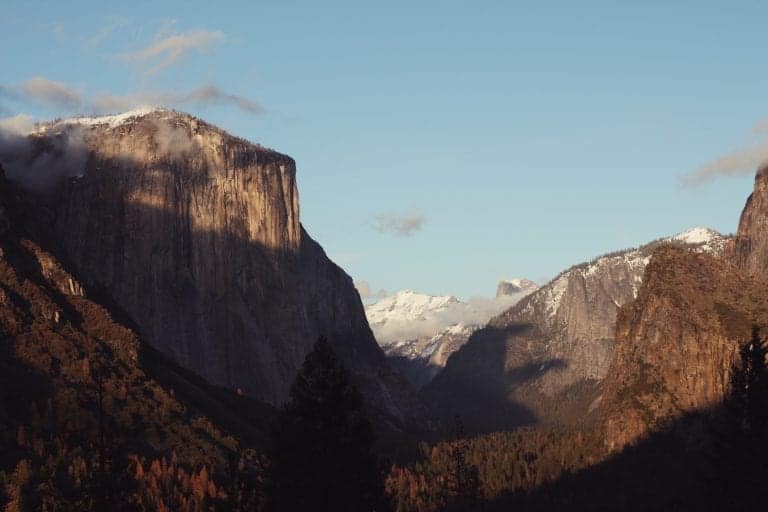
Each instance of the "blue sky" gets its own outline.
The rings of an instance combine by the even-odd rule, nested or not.
[[[12,92],[37,76],[59,83],[87,98],[95,95],[180,97],[205,85],[261,106],[258,112],[236,107],[233,102],[184,104],[185,109],[244,137],[293,156],[297,161],[303,223],[337,263],[375,289],[404,289],[469,296],[492,294],[498,278],[520,276],[542,280],[579,261],[698,225],[732,233],[752,184],[752,167],[768,153],[763,119],[768,117],[765,22],[768,4],[757,2],[188,2],[5,2],[0,23],[0,85]],[[26,113],[38,118],[73,114],[88,107],[37,102],[7,95],[0,97],[1,118]],[[163,42],[207,35],[199,45],[149,58],[143,52]],[[709,163],[714,178],[698,186],[681,186],[681,178]]]

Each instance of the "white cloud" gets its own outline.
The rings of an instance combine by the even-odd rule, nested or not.
[[[184,33],[160,38],[148,46],[140,50],[123,54],[122,59],[127,62],[147,66],[146,73],[151,75],[173,65],[190,52],[204,53],[208,51],[216,44],[224,40],[224,34],[220,31],[195,30]]]

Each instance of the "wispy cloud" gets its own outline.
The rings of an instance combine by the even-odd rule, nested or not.
[[[427,221],[426,217],[420,214],[408,215],[404,215],[392,213],[388,213],[375,216],[373,226],[379,233],[389,233],[398,236],[407,237],[411,236],[422,229]]]
[[[187,92],[145,92],[122,95],[103,93],[96,95],[90,103],[91,109],[97,113],[122,111],[144,105],[175,107],[179,108],[209,106],[232,106],[251,114],[260,114],[265,112],[264,108],[257,102],[246,97],[226,92],[213,85],[206,85]]]
[[[14,86],[10,86],[0,87],[0,93],[11,98],[42,105],[69,110],[73,110],[82,106],[84,99],[81,92],[62,83],[38,76]]]
[[[126,62],[139,64],[146,67],[146,74],[152,75],[174,64],[191,52],[205,53],[225,38],[222,31],[193,30],[185,33],[160,38],[148,46],[137,51],[123,54],[122,59]]]
[[[264,113],[264,108],[258,103],[245,97],[225,92],[213,85],[208,85],[192,90],[180,99],[180,103],[207,104],[217,104],[231,105],[235,106],[241,110],[255,114]]]
[[[257,102],[246,97],[227,92],[214,85],[205,85],[186,92],[158,92],[146,91],[121,95],[108,92],[99,93],[91,97],[65,84],[42,77],[36,77],[20,84],[0,87],[0,95],[30,104],[41,105],[69,112],[77,110],[93,113],[113,113],[127,110],[140,106],[161,106],[177,108],[212,106],[231,106],[251,114],[261,114],[266,110]]]
[[[752,174],[759,168],[768,162],[768,140],[737,150],[719,157],[700,166],[692,172],[684,176],[682,181],[684,186],[697,186],[723,176],[732,176]]]
[[[119,31],[128,27],[131,25],[131,20],[127,18],[115,18],[100,29],[91,36],[86,38],[84,41],[86,46],[90,48],[94,48],[100,45],[114,34]]]

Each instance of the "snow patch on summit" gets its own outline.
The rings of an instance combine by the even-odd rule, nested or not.
[[[702,244],[711,242],[717,238],[722,238],[721,234],[713,230],[705,227],[694,227],[669,238],[672,240],[680,241],[689,244]]]
[[[118,114],[92,117],[77,117],[58,120],[51,123],[50,126],[65,125],[98,126],[107,125],[112,129],[134,119],[143,117],[158,110],[165,110],[157,107],[144,106]],[[49,125],[42,125],[43,130]]]
[[[650,249],[658,243],[680,243],[690,246],[693,250],[715,254],[722,254],[727,238],[716,231],[705,227],[694,227],[672,236],[666,237],[637,248],[618,252],[599,257],[590,262],[575,266],[559,275],[552,281],[537,291],[532,298],[536,302],[542,303],[549,318],[554,318],[559,308],[570,278],[576,273],[586,279],[593,278],[614,268],[623,267],[632,277],[632,295],[636,297],[642,282],[642,276],[645,268],[650,262]]]

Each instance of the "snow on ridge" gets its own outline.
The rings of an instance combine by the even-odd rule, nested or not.
[[[493,298],[475,297],[463,301],[451,295],[437,296],[418,293],[411,290],[404,290],[366,306],[365,311],[370,326],[379,344],[385,347],[391,346],[399,347],[419,339],[430,338],[437,335],[468,335],[472,329],[484,324],[494,316],[507,309],[531,291],[522,291],[518,293]]]
[[[703,244],[712,242],[713,240],[722,238],[722,235],[716,231],[705,227],[694,227],[668,238],[668,240],[680,241],[689,244]]]
[[[50,125],[71,125],[94,126],[108,125],[111,128],[119,126],[135,118],[143,117],[153,112],[166,109],[150,106],[144,106],[128,111],[119,114],[90,117],[88,116],[68,118],[55,121]]]
[[[647,251],[643,251],[644,245],[639,248],[627,250],[599,257],[587,264],[575,266],[560,275],[536,292],[545,306],[545,310],[551,319],[556,313],[567,285],[569,276],[573,270],[579,272],[586,276],[593,276],[608,265],[623,262],[627,269],[635,273],[632,284],[634,297],[636,297],[642,278],[642,272],[649,263],[651,258]],[[676,242],[696,246],[695,250],[710,253],[716,253],[722,251],[727,238],[711,228],[698,226],[659,240],[659,242]]]
[[[394,320],[399,321],[412,321],[423,319],[425,314],[445,309],[448,305],[461,302],[454,296],[437,296],[419,293],[409,290],[403,290],[366,307],[366,313],[371,324],[379,324]]]
[[[545,305],[547,313],[551,317],[555,315],[559,307],[562,298],[567,288],[570,275],[570,272],[566,272],[551,282],[549,286],[546,287],[545,296]]]

